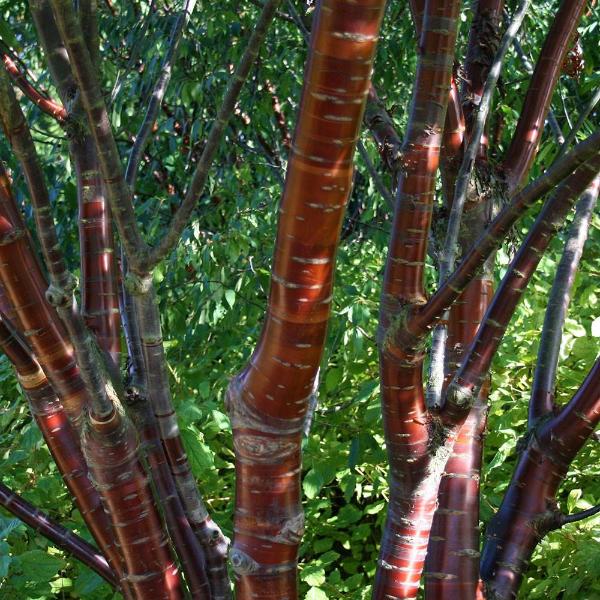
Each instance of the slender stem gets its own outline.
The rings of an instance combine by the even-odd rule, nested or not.
[[[144,414],[144,421],[158,429],[168,464],[178,489],[180,498],[188,520],[203,547],[207,559],[208,575],[211,591],[215,600],[225,599],[231,595],[225,560],[227,552],[228,541],[217,526],[210,518],[201,497],[184,449],[171,396],[159,314],[154,288],[150,279],[138,280],[133,275],[129,275],[127,285],[135,303],[135,312],[138,325],[144,363],[145,383],[145,392],[155,419],[151,421],[148,415]],[[192,564],[192,556],[187,564]]]
[[[243,86],[255,61],[270,24],[274,17],[281,0],[267,0],[253,29],[244,51],[225,92],[222,103],[208,136],[204,149],[196,167],[195,171],[182,203],[178,208],[167,231],[158,244],[150,250],[149,256],[138,265],[132,262],[131,267],[134,272],[141,274],[148,272],[162,260],[176,246],[184,229],[187,225],[204,188],[210,168],[215,157],[226,126],[232,114]]]
[[[596,178],[579,200],[573,222],[570,227],[548,301],[542,331],[530,401],[528,423],[530,430],[540,418],[551,413],[554,408],[554,393],[556,374],[564,325],[571,297],[572,288],[583,251],[600,186],[600,178]]]
[[[192,598],[214,598],[209,588],[205,554],[186,516],[162,443],[156,417],[147,399],[129,389],[127,400],[127,408],[134,421],[142,443],[142,448],[147,461],[157,497],[163,511],[167,529],[176,553],[180,558],[187,584]]]
[[[15,83],[27,97],[39,107],[42,111],[51,116],[61,123],[67,119],[67,112],[63,106],[59,103],[50,99],[38,91],[27,79],[7,53],[2,53],[2,59],[5,69]]]
[[[381,178],[371,160],[365,148],[363,143],[359,140],[357,144],[357,148],[360,155],[364,162],[368,172],[375,185],[376,188],[386,203],[390,210],[394,209],[395,202],[394,197]]]
[[[590,99],[582,110],[576,122],[567,135],[558,153],[557,158],[561,157],[567,151],[569,147],[575,140],[577,134],[583,125],[585,121],[590,115],[600,100],[600,87],[598,87]]]
[[[474,106],[471,118],[473,124],[470,133],[470,140],[464,152],[463,160],[456,180],[453,199],[439,266],[439,283],[441,287],[454,267],[457,254],[457,246],[464,205],[467,197],[468,188],[491,105],[497,82],[500,76],[505,56],[523,21],[529,6],[529,0],[522,0],[505,32],[492,63],[484,86],[483,95],[479,104]],[[429,407],[439,408],[441,404],[442,390],[444,379],[444,357],[447,334],[447,327],[440,323],[433,332],[429,383],[427,388],[426,401]]]
[[[177,55],[178,47],[197,0],[185,0],[185,5],[174,23],[168,43],[159,76],[154,86],[144,119],[135,137],[135,141],[130,153],[125,175],[125,179],[131,190],[135,189],[138,168],[163,99],[171,78],[172,68]]]
[[[53,520],[47,515],[28,502],[7,486],[0,482],[0,505],[36,531],[54,543],[57,547],[73,556],[94,571],[115,588],[119,585],[114,573],[105,559],[98,550],[80,537]]]
[[[562,515],[560,518],[560,524],[563,525],[578,522],[585,519],[600,513],[600,504],[580,512],[572,514],[566,515]]]
[[[565,57],[570,47],[570,43],[588,0],[562,0],[539,56],[523,105],[519,119],[510,145],[506,152],[503,166],[506,172],[510,189],[517,189],[525,179],[532,163],[543,131],[543,126]]]
[[[385,166],[395,179],[401,166],[402,148],[402,141],[396,131],[394,124],[383,103],[379,98],[374,87],[371,85],[368,92],[367,103],[363,120],[364,124],[370,131],[377,145],[380,155]]]

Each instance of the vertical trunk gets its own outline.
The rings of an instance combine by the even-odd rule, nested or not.
[[[431,523],[436,505],[440,472],[431,467],[437,462],[430,453],[430,425],[424,402],[422,374],[423,355],[420,339],[411,339],[408,347],[400,348],[395,336],[402,328],[406,309],[425,303],[423,274],[443,128],[450,89],[459,6],[459,2],[438,2],[426,1],[419,46],[420,53],[408,127],[405,139],[403,162],[405,170],[399,182],[391,243],[386,267],[381,305],[380,330],[380,363],[383,419],[390,466],[390,500],[374,590],[374,599],[409,598],[416,596],[425,557]]]
[[[233,426],[236,457],[236,497],[235,538],[231,558],[236,575],[238,599],[291,599],[297,596],[296,569],[298,547],[303,531],[303,516],[300,504],[301,437],[309,400],[322,353],[331,301],[335,254],[344,210],[351,188],[353,155],[369,86],[374,53],[385,3],[381,0],[370,0],[354,4],[338,0],[322,0],[313,27],[304,87],[281,206],[268,310],[260,341],[247,367],[232,381],[227,398]]]
[[[83,139],[72,143],[72,150],[77,178],[79,213],[80,251],[82,285],[82,313],[86,324],[95,335],[99,346],[112,360],[113,364],[118,368],[120,353],[120,318],[119,314],[116,265],[110,208],[104,194],[96,153],[91,137],[86,135]]]

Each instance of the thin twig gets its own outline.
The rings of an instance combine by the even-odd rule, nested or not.
[[[150,251],[148,257],[140,262],[138,268],[139,272],[148,272],[162,260],[177,244],[183,231],[188,223],[205,185],[211,165],[214,159],[225,128],[233,112],[242,88],[257,57],[260,47],[281,0],[267,0],[252,33],[238,65],[230,81],[224,96],[222,104],[210,131],[203,151],[184,199],[175,214],[168,230],[157,246]]]
[[[559,519],[561,525],[577,522],[600,513],[600,504],[580,512],[574,514],[566,515],[563,514]]]
[[[373,181],[375,186],[385,201],[389,209],[393,212],[394,208],[395,202],[392,194],[382,180],[371,160],[365,147],[360,139],[357,143],[357,148],[360,155],[363,160],[368,171]]]
[[[168,44],[168,48],[164,58],[160,73],[154,87],[144,120],[135,138],[135,142],[131,150],[125,174],[125,179],[131,190],[135,190],[135,183],[140,162],[150,134],[171,78],[172,68],[177,55],[177,50],[187,24],[194,9],[196,0],[187,0],[173,27]]]
[[[564,140],[563,144],[558,153],[557,158],[561,157],[575,140],[578,132],[581,128],[600,100],[600,86],[599,86],[581,112],[577,121],[570,130],[567,136]]]

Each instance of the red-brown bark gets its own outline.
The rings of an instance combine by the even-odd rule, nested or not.
[[[600,154],[598,154],[582,165],[560,185],[552,197],[543,208],[509,268],[486,314],[484,322],[449,388],[448,399],[444,416],[446,420],[454,421],[459,420],[468,408],[473,392],[477,393],[488,373],[490,364],[517,305],[534,271],[553,236],[560,228],[568,212],[577,199],[595,178],[600,168]]]
[[[600,360],[597,361],[578,391],[567,405],[551,419],[539,424],[530,434],[500,508],[487,528],[481,568],[481,575],[485,583],[486,597],[491,600],[505,600],[516,598],[521,578],[536,545],[546,533],[564,524],[565,518],[558,508],[556,498],[558,488],[564,478],[573,459],[593,432],[600,419]]]
[[[4,67],[15,83],[28,98],[33,102],[44,112],[55,118],[60,122],[64,122],[67,118],[67,112],[61,104],[41,94],[34,86],[30,84],[25,75],[21,72],[16,64],[7,53],[3,53],[1,56]]]
[[[37,362],[24,342],[2,316],[0,322],[0,347],[14,366],[23,389],[28,398],[32,413],[61,475],[93,537],[119,580],[124,576],[120,554],[116,545],[109,520],[100,501],[100,497],[88,478],[88,469],[80,448],[77,434],[71,425],[55,393]]]
[[[546,117],[565,57],[571,46],[571,42],[588,0],[562,0],[561,4],[546,38],[532,76],[515,131],[504,159],[503,165],[510,189],[514,189],[523,183],[534,159],[543,130]]]
[[[45,293],[48,286],[37,259],[33,252],[25,227],[14,200],[7,175],[4,171],[0,171],[0,278],[6,296],[12,306],[15,325],[21,332],[26,332],[28,341],[35,355],[59,397],[62,405],[73,425],[77,428],[81,427],[82,410],[87,400],[87,395],[66,333],[55,311],[46,300]]]
[[[406,352],[395,344],[395,332],[403,326],[401,314],[407,305],[413,306],[425,303],[424,280],[424,265],[443,130],[451,82],[459,2],[426,2],[420,38],[420,52],[409,121],[403,148],[404,171],[398,185],[398,198],[384,280],[380,321],[380,364],[383,418],[390,468],[390,500],[374,590],[374,599],[412,597],[416,595],[427,548],[430,527],[437,501],[437,484],[429,485],[432,458],[429,453],[430,432],[423,394],[422,369],[423,354],[419,344]]]
[[[297,594],[296,569],[298,547],[303,531],[303,516],[300,504],[300,443],[308,402],[321,357],[330,310],[334,261],[344,210],[351,187],[353,155],[369,86],[374,53],[385,3],[380,0],[371,0],[355,4],[341,0],[324,0],[319,6],[313,27],[304,87],[281,206],[270,296],[266,320],[258,346],[245,370],[236,377],[230,386],[228,402],[232,420],[236,458],[236,499],[235,536],[231,559],[236,575],[238,599],[295,598]]]
[[[157,506],[154,501],[147,477],[137,456],[138,448],[136,435],[131,424],[118,408],[108,418],[98,419],[92,413],[86,421],[82,437],[82,445],[93,483],[101,496],[103,504],[111,519],[115,536],[123,558],[125,572],[124,579],[130,586],[136,598],[177,600],[183,597],[181,579],[171,555],[167,538],[163,530]]]
[[[99,345],[118,368],[120,353],[120,319],[117,282],[117,269],[110,207],[105,196],[93,141],[90,136],[85,136],[81,141],[75,140],[71,147],[76,172],[79,210],[80,253],[82,288],[82,314],[87,325],[94,333]]]
[[[0,505],[12,514],[51,541],[59,548],[74,556],[84,564],[92,569],[109,583],[116,587],[118,582],[113,571],[103,556],[92,546],[55,521],[51,519],[15,493],[6,486],[0,482]]]

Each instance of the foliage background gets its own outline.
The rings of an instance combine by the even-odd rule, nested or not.
[[[180,247],[155,274],[172,378],[172,387],[187,450],[212,514],[230,536],[233,501],[233,457],[230,426],[222,401],[228,380],[246,361],[259,333],[266,300],[277,210],[287,157],[265,81],[273,82],[290,132],[293,128],[306,52],[302,35],[293,23],[276,20],[226,136],[195,219]],[[319,403],[305,447],[303,490],[308,529],[301,550],[301,596],[312,600],[369,597],[387,498],[386,463],[378,396],[378,371],[375,338],[380,286],[391,217],[360,158],[339,252],[334,307],[318,391]],[[183,192],[229,75],[257,14],[255,3],[231,1],[198,5],[181,50],[165,105],[140,176],[137,211],[149,239],[155,239]],[[480,516],[484,524],[499,505],[514,466],[516,444],[525,431],[527,403],[547,296],[561,248],[560,235],[542,262],[495,359]],[[117,18],[100,2],[105,90],[119,90],[112,104],[112,118],[124,157],[139,124],[178,3],[156,2],[152,12],[145,1],[114,2]],[[2,480],[65,525],[89,539],[79,514],[73,507],[6,360],[0,362],[0,470]],[[110,590],[95,574],[61,553],[6,513],[0,513],[0,593],[16,599],[82,598],[100,600],[112,597]],[[522,598],[600,598],[600,515],[551,534],[539,545],[522,588]],[[600,218],[596,214],[585,251],[561,351],[558,396],[562,402],[577,388],[598,351],[600,332]],[[388,8],[373,81],[402,132],[407,114],[416,56],[408,5],[394,2]],[[30,104],[25,104],[51,188],[63,245],[74,270],[78,269],[75,189],[63,131]],[[579,27],[585,65],[578,78],[563,76],[552,104],[564,132],[600,82],[599,8],[595,7]],[[0,2],[0,37],[17,50],[43,87],[54,93],[38,48],[25,0]],[[571,511],[600,503],[600,447],[591,441],[576,460],[561,491],[561,505]],[[502,156],[529,80],[515,55],[511,52],[497,96],[492,127],[500,132],[491,159]],[[534,59],[558,2],[535,2],[521,36],[526,52]],[[512,244],[499,252],[496,276],[500,279],[518,240],[524,236],[531,217],[515,230]],[[557,146],[546,131],[535,171],[551,161]],[[373,162],[378,165],[377,150],[365,132],[362,137]],[[19,198],[28,216],[24,184],[15,170]],[[597,111],[586,123],[580,136],[587,135],[600,121]],[[461,31],[464,46],[471,14],[465,7]],[[0,156],[12,167],[12,158],[2,138]],[[430,283],[435,280],[434,266],[428,268]]]

